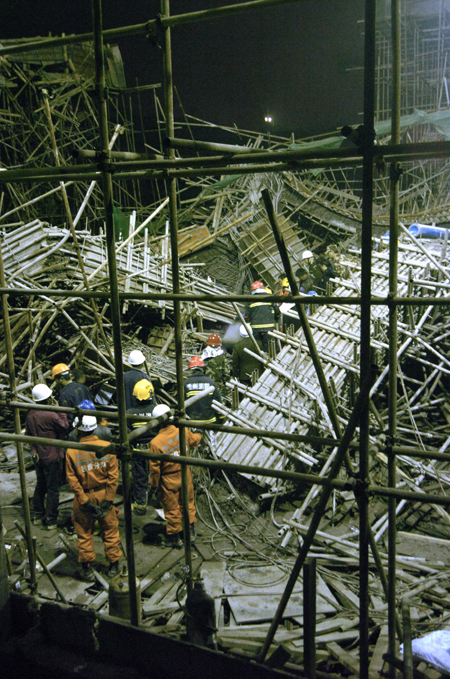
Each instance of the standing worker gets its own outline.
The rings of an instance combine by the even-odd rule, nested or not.
[[[268,352],[269,344],[269,339],[268,332],[275,329],[275,325],[279,318],[280,313],[277,305],[271,302],[261,300],[257,301],[246,304],[245,319],[251,327],[255,338],[261,340],[262,346],[264,351]],[[264,284],[260,281],[255,281],[251,286],[251,295],[267,294]]]
[[[111,442],[113,437],[111,429],[107,425],[107,421],[102,417],[93,433],[101,440]],[[74,428],[68,435],[67,440],[72,441],[79,441],[78,428],[79,418],[75,417],[73,424]],[[92,401],[85,399],[77,406],[81,409],[86,410],[96,411],[96,406]]]
[[[43,445],[39,443],[32,443],[31,448],[34,458],[37,481],[33,497],[33,525],[44,525],[45,530],[52,530],[56,528],[59,502],[59,491],[61,475],[61,461],[64,457],[64,449],[51,445]],[[25,432],[26,436],[36,436],[53,439],[64,439],[69,430],[69,426],[66,414],[43,410],[30,410],[27,415]],[[46,384],[38,384],[32,390],[32,399],[41,405],[49,404],[52,396],[52,391]]]
[[[131,468],[133,481],[131,490],[132,500],[132,511],[137,515],[145,515],[148,501],[148,484],[149,468],[147,459],[134,455],[132,458]],[[156,404],[152,382],[147,379],[143,379],[135,384],[133,391],[133,395],[139,403],[138,407],[126,409],[127,415],[138,415],[151,417]],[[145,432],[131,442],[134,447],[148,451],[150,442],[156,434],[156,430],[152,429]],[[128,420],[128,432],[134,432],[146,426],[149,422],[136,420],[134,421]]]
[[[51,376],[59,390],[58,399],[58,403],[60,406],[76,408],[85,399],[92,401],[92,397],[88,388],[84,383],[73,381],[71,375],[69,366],[63,363],[60,363],[53,366]],[[74,413],[68,413],[67,418],[70,425],[72,425],[75,418]]]
[[[151,382],[150,377],[140,368],[144,366],[146,360],[144,354],[139,350],[132,350],[129,355],[127,360],[124,356],[124,363],[129,368],[124,374],[125,401],[127,409],[138,407],[139,403],[133,393],[134,387],[138,381],[145,379]]]
[[[150,460],[150,466],[151,488],[155,489],[159,488],[161,492],[161,500],[166,521],[166,546],[180,549],[183,545],[182,538],[181,465],[171,461]],[[179,430],[170,420],[162,423],[159,427],[159,432],[150,443],[150,453],[180,456]],[[194,492],[190,470],[188,470],[189,521],[190,525],[191,541],[195,542],[195,530],[196,514]],[[196,447],[200,442],[202,434],[193,432],[185,428],[187,450],[182,455],[188,455],[189,447]],[[162,404],[156,406],[153,411],[152,416],[156,418],[169,413],[171,409],[166,405]]]
[[[203,359],[198,356],[193,356],[190,360],[188,366],[191,372],[189,377],[186,378],[184,384],[184,392],[185,400],[204,391],[213,385],[215,390],[212,394],[205,396],[186,408],[186,414],[190,419],[205,424],[217,422],[218,413],[212,408],[212,400],[222,402],[220,394],[213,378],[206,375],[204,369],[205,365]]]
[[[241,383],[250,386],[251,384],[252,374],[256,371],[259,378],[263,365],[261,362],[245,351],[246,348],[256,354],[255,347],[244,325],[240,325],[239,331],[241,338],[234,346],[232,357],[232,368],[233,376],[237,378]],[[259,347],[262,349],[262,345],[260,340],[256,340]]]
[[[214,382],[218,387],[222,397],[230,400],[228,390],[225,383],[229,380],[231,372],[230,357],[223,347],[221,337],[216,333],[211,333],[206,341],[206,347],[201,354],[201,358],[205,364],[205,374],[213,378]]]
[[[68,448],[66,456],[66,475],[71,489],[74,493],[73,522],[77,537],[78,561],[81,565],[80,577],[88,582],[95,579],[91,563],[95,561],[94,538],[95,521],[98,520],[104,545],[105,557],[109,563],[108,576],[112,577],[119,572],[119,561],[122,556],[118,523],[118,510],[114,507],[113,502],[118,487],[119,473],[118,461],[116,455],[108,454],[98,460],[95,452]],[[80,443],[93,444],[100,446],[108,446],[109,442],[100,440],[93,433],[98,423],[94,416],[84,415],[78,427]]]

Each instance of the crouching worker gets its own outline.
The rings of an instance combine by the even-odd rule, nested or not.
[[[159,489],[166,522],[166,529],[167,535],[166,546],[180,548],[184,545],[181,539],[182,531],[181,465],[170,461],[150,460],[151,489]],[[152,440],[150,444],[150,452],[160,454],[180,456],[179,429],[169,420],[159,425],[159,432]],[[191,541],[195,541],[195,530],[196,514],[194,492],[190,470],[188,468],[189,518],[191,537]],[[185,429],[186,435],[186,456],[190,447],[195,447],[201,442],[201,433],[192,433],[189,429]],[[153,409],[152,416],[156,418],[169,412],[170,408],[162,403]]]
[[[108,576],[112,577],[119,572],[119,561],[122,556],[118,524],[118,510],[114,507],[113,502],[118,486],[119,470],[117,457],[112,454],[97,459],[95,452],[68,448],[66,456],[66,473],[69,484],[75,495],[72,518],[77,538],[78,560],[81,566],[80,574],[83,580],[90,581],[95,580],[91,562],[95,561],[94,540],[95,521],[98,520],[104,545],[105,556],[109,564]],[[100,446],[108,446],[108,442],[99,439],[94,433],[97,423],[96,417],[84,415],[78,427],[80,443],[93,444]]]

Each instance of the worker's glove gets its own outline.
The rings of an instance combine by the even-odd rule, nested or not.
[[[101,518],[105,517],[109,511],[113,503],[114,502],[105,500],[101,503],[100,508],[101,514]]]
[[[89,501],[88,501],[82,505],[83,509],[92,515],[94,519],[100,518],[104,515],[102,515],[102,511],[100,506],[96,505]]]

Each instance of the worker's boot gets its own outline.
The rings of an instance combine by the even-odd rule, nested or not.
[[[85,581],[90,582],[94,581],[95,580],[95,576],[90,562],[83,562],[81,563],[80,574],[80,578]]]
[[[117,562],[111,562],[109,566],[107,574],[109,578],[111,578],[119,574],[119,561],[115,561]]]
[[[170,547],[178,549],[180,549],[183,547],[183,543],[181,539],[181,533],[178,533],[174,534],[170,534],[166,536],[165,545],[166,547]]]
[[[135,502],[133,502],[131,506],[132,508],[133,513],[134,513],[139,516],[145,515],[147,510],[147,506],[144,504],[139,504]]]

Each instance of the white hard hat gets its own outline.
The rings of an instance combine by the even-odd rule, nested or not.
[[[94,416],[88,415],[84,415],[81,422],[78,426],[78,431],[85,432],[89,432],[94,430],[97,426],[97,418]]]
[[[144,354],[139,350],[132,350],[129,355],[128,360],[129,364],[131,365],[138,366],[144,363],[146,359],[145,358]]]
[[[170,407],[164,404],[159,404],[154,407],[154,408],[152,412],[152,417],[155,418],[162,416],[170,412]]]
[[[242,337],[249,337],[249,335],[246,328],[242,323],[239,328],[239,333],[241,336]]]
[[[39,384],[32,388],[32,397],[35,402],[43,401],[49,398],[52,394],[52,390],[45,384]]]
[[[312,258],[314,256],[312,252],[309,250],[304,250],[302,254],[302,260],[304,260]]]

